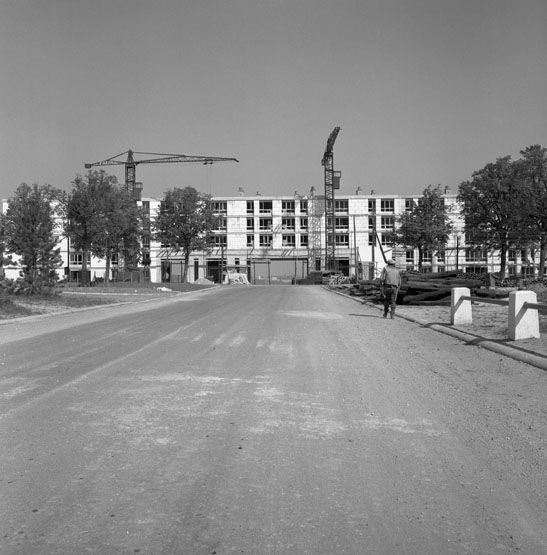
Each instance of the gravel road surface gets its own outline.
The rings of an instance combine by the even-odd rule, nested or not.
[[[401,319],[382,319],[378,310],[316,287],[248,287],[216,288],[157,301],[16,321],[0,326],[0,554],[150,553],[155,554],[334,554],[547,553],[545,372]]]

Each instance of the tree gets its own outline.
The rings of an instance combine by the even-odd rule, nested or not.
[[[86,177],[77,176],[73,183],[73,188],[65,201],[66,213],[65,231],[71,240],[74,248],[82,251],[82,281],[86,284],[88,279],[87,262],[90,253],[106,260],[105,280],[108,284],[110,271],[110,261],[113,254],[123,253],[126,260],[136,260],[139,250],[139,211],[137,205],[124,188],[118,186],[115,176],[108,175],[103,171],[89,171]]]
[[[524,225],[523,229],[528,231],[528,240],[539,246],[540,255],[539,268],[540,277],[544,275],[547,252],[547,149],[537,145],[531,145],[520,152],[522,158],[516,162],[520,185],[522,193],[522,201],[521,210],[528,225]]]
[[[189,259],[191,252],[206,249],[211,243],[211,231],[216,224],[218,218],[214,215],[210,196],[200,193],[191,187],[177,188],[166,191],[158,213],[152,223],[154,238],[173,250],[182,252],[184,260],[183,282],[187,282]]]
[[[403,213],[398,217],[395,230],[387,238],[397,244],[406,247],[418,249],[418,267],[421,271],[424,252],[429,251],[435,252],[444,249],[453,227],[449,218],[448,209],[445,205],[440,185],[434,187],[430,185],[423,192],[419,201],[412,206],[410,210]]]
[[[462,204],[462,211],[467,242],[472,245],[500,251],[500,273],[502,278],[506,277],[507,253],[511,245],[522,242],[522,230],[525,223],[525,215],[523,211],[523,194],[516,165],[512,162],[510,156],[497,158],[496,162],[487,164],[484,168],[473,173],[471,180],[460,183],[458,199]]]
[[[96,216],[98,220],[97,232],[91,245],[91,251],[95,256],[105,259],[105,284],[109,286],[110,266],[112,256],[121,253],[124,261],[130,266],[136,265],[140,251],[141,219],[141,213],[135,201],[125,188],[112,183],[110,189],[106,191]]]
[[[109,176],[103,171],[89,171],[86,177],[77,176],[72,184],[73,188],[66,200],[66,212],[65,231],[71,242],[73,248],[82,252],[82,284],[88,284],[88,275],[87,264],[94,244],[99,238],[103,230],[102,213],[104,209],[104,199],[108,198],[112,185],[116,180],[114,176]]]
[[[56,247],[58,240],[55,223],[57,190],[48,185],[28,185],[23,183],[16,190],[14,195],[10,200],[6,213],[1,217],[2,221],[1,226],[4,245],[7,251],[19,256],[22,275],[22,290],[29,295],[41,292],[54,286],[58,279],[56,270],[62,263],[60,249]]]

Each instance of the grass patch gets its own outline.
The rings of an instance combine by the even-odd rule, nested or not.
[[[12,299],[7,297],[0,297],[0,319],[6,319],[27,316],[31,315],[33,311],[25,307],[15,304]]]
[[[151,298],[160,297],[164,298],[181,292],[195,291],[211,287],[210,285],[182,284],[164,284],[173,292],[157,291],[162,284],[117,283],[107,287],[66,287],[58,288],[56,293],[49,295],[3,295],[0,299],[0,320],[34,315],[55,313],[67,310],[112,304],[122,302],[134,302]]]

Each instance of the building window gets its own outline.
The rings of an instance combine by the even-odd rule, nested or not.
[[[112,253],[110,257],[111,264],[116,265],[117,265],[119,260],[118,253]],[[150,253],[148,252],[144,252],[143,255],[143,259],[147,259],[150,260]]]
[[[347,234],[336,234],[335,237],[335,244],[336,246],[345,247],[349,247],[349,235]]]
[[[383,230],[390,230],[390,231],[394,229],[394,217],[392,216],[381,216],[381,222],[380,222],[382,231]]]
[[[295,229],[295,218],[283,218],[282,221],[282,229],[285,230],[290,230],[294,231]]]
[[[254,214],[254,201],[247,201],[246,204],[246,210],[247,214]]]
[[[283,234],[282,237],[282,246],[285,247],[295,247],[296,244],[295,239],[295,235],[287,235]]]
[[[512,263],[516,263],[517,259],[517,249],[509,249],[508,252],[508,261]]]
[[[260,235],[259,238],[259,243],[260,247],[271,247],[272,245],[272,236],[270,235]]]
[[[226,214],[227,212],[227,202],[225,201],[213,201],[213,212],[217,213],[218,214]]]
[[[381,241],[382,246],[386,246],[391,247],[393,246],[393,242],[389,240],[388,240],[386,236],[382,234]]]
[[[227,238],[226,234],[218,234],[213,236],[213,243],[215,247],[219,247],[224,246],[224,248],[227,244]]]
[[[431,263],[432,259],[432,251],[428,250],[424,250],[422,253],[422,262]]]
[[[142,247],[145,249],[150,249],[150,235],[147,234],[142,236]]]
[[[343,230],[345,231],[349,230],[349,218],[347,217],[335,217],[335,229],[339,230]]]
[[[247,218],[246,223],[247,221],[246,228],[249,231],[254,231],[254,218]]]
[[[487,262],[487,255],[486,250],[482,249],[477,249],[467,248],[465,250],[466,262]]]
[[[393,213],[394,211],[394,200],[392,199],[381,199],[381,212],[388,213]]]
[[[300,235],[300,246],[303,247],[307,247],[308,245],[308,235]]]
[[[259,213],[262,214],[271,214],[272,212],[272,201],[259,201]]]
[[[272,231],[273,226],[272,223],[272,218],[260,218],[259,223],[259,229],[262,231]]]
[[[414,206],[414,200],[411,198],[406,198],[405,201],[405,211],[409,212],[410,210],[411,212]]]
[[[307,217],[305,218],[300,218],[300,229],[303,230],[307,230],[308,228],[308,219]]]
[[[216,227],[214,229],[221,231],[222,231],[226,230],[227,224],[227,220],[225,216],[221,216],[217,217]]]
[[[375,216],[369,216],[368,219],[368,228],[371,233],[374,230]]]
[[[443,250],[441,251],[437,251],[437,262],[440,263],[444,263],[445,261],[445,251]]]
[[[69,258],[70,264],[81,265],[83,262],[83,253],[79,252],[71,252],[69,256]],[[89,254],[88,252],[87,259],[87,263],[90,264],[91,260],[90,252]]]
[[[374,236],[373,234],[369,234],[368,237],[368,245],[370,246],[374,246],[375,242]]]
[[[406,250],[406,263],[409,264],[414,264],[414,250],[410,249],[412,250]]]
[[[348,200],[335,200],[334,203],[334,211],[338,213],[348,213],[349,208],[348,207]]]
[[[294,214],[295,212],[295,201],[293,200],[283,200],[282,203],[282,213],[285,214]]]
[[[246,243],[247,247],[254,247],[254,235],[252,234],[247,234],[247,241]]]
[[[308,213],[308,201],[306,200],[301,200],[300,203],[300,212],[306,214]]]
[[[465,272],[467,273],[482,274],[486,274],[487,272],[487,267],[485,266],[466,266],[465,268]]]
[[[369,199],[368,202],[368,211],[371,212],[371,213],[376,211],[376,199]]]

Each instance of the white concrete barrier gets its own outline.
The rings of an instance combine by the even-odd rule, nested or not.
[[[533,308],[526,308],[525,303],[537,304],[537,296],[535,292],[529,291],[514,291],[509,294],[508,334],[509,340],[516,340],[540,337],[539,324],[539,317],[538,310]]]
[[[457,287],[451,289],[451,325],[459,325],[472,323],[472,315],[471,300],[463,297],[470,297],[470,289],[463,287]]]

